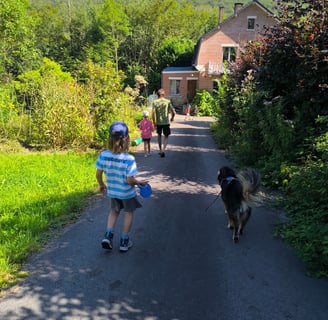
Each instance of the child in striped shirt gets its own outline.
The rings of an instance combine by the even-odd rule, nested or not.
[[[132,245],[132,242],[129,237],[129,233],[131,229],[133,220],[133,214],[134,210],[141,207],[136,195],[135,185],[146,185],[148,181],[139,181],[134,177],[138,172],[136,162],[134,156],[128,153],[130,142],[129,134],[127,125],[124,122],[118,121],[111,124],[109,131],[109,139],[108,141],[109,149],[101,152],[96,163],[96,178],[101,192],[107,195],[110,199],[111,208],[108,217],[106,233],[104,238],[101,243],[103,248],[111,250],[113,246],[114,229],[121,210],[124,209],[124,215],[123,230],[120,241],[120,252],[127,252]],[[105,175],[106,183],[103,180],[103,175]]]

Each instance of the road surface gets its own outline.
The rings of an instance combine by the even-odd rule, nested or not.
[[[149,180],[154,191],[151,198],[142,200],[143,208],[136,211],[131,235],[134,245],[127,253],[119,253],[119,235],[122,224],[122,216],[118,222],[113,252],[104,251],[100,244],[105,228],[109,204],[104,196],[97,196],[85,211],[78,222],[65,228],[58,237],[54,238],[41,253],[33,256],[24,268],[32,273],[28,278],[0,300],[0,319],[11,320],[78,320],[288,320],[328,320],[328,280],[311,278],[305,276],[305,266],[286,243],[274,237],[274,225],[279,220],[280,214],[267,208],[256,208],[238,245],[232,242],[231,231],[227,229],[221,199],[213,203],[220,190],[217,183],[217,171],[220,166],[230,164],[223,151],[218,150],[211,136],[209,128],[211,119],[205,117],[184,122],[184,116],[178,115],[173,125],[166,158],[159,158],[155,135],[152,142],[153,155],[144,159],[142,145],[137,148],[136,157],[141,177]],[[95,179],[94,171],[89,178]]]

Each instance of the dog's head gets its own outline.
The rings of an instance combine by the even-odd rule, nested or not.
[[[218,172],[218,181],[220,185],[224,179],[228,177],[235,177],[236,179],[236,175],[233,169],[229,168],[231,167],[223,166],[225,167],[221,167],[221,168]]]

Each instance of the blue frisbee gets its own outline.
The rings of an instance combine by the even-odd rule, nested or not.
[[[146,185],[142,186],[143,185],[138,185],[140,193],[140,196],[144,198],[149,198],[151,196],[152,192],[152,190],[150,184],[147,183]]]

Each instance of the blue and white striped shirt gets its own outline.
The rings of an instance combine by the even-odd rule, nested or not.
[[[126,178],[130,176],[135,176],[138,172],[136,162],[134,157],[128,153],[121,153],[117,154],[112,152],[109,150],[104,150],[99,156],[96,163],[96,168],[104,171],[106,177],[107,193],[108,197],[122,199],[128,199],[132,198],[136,196],[136,192],[135,187],[128,184]]]

